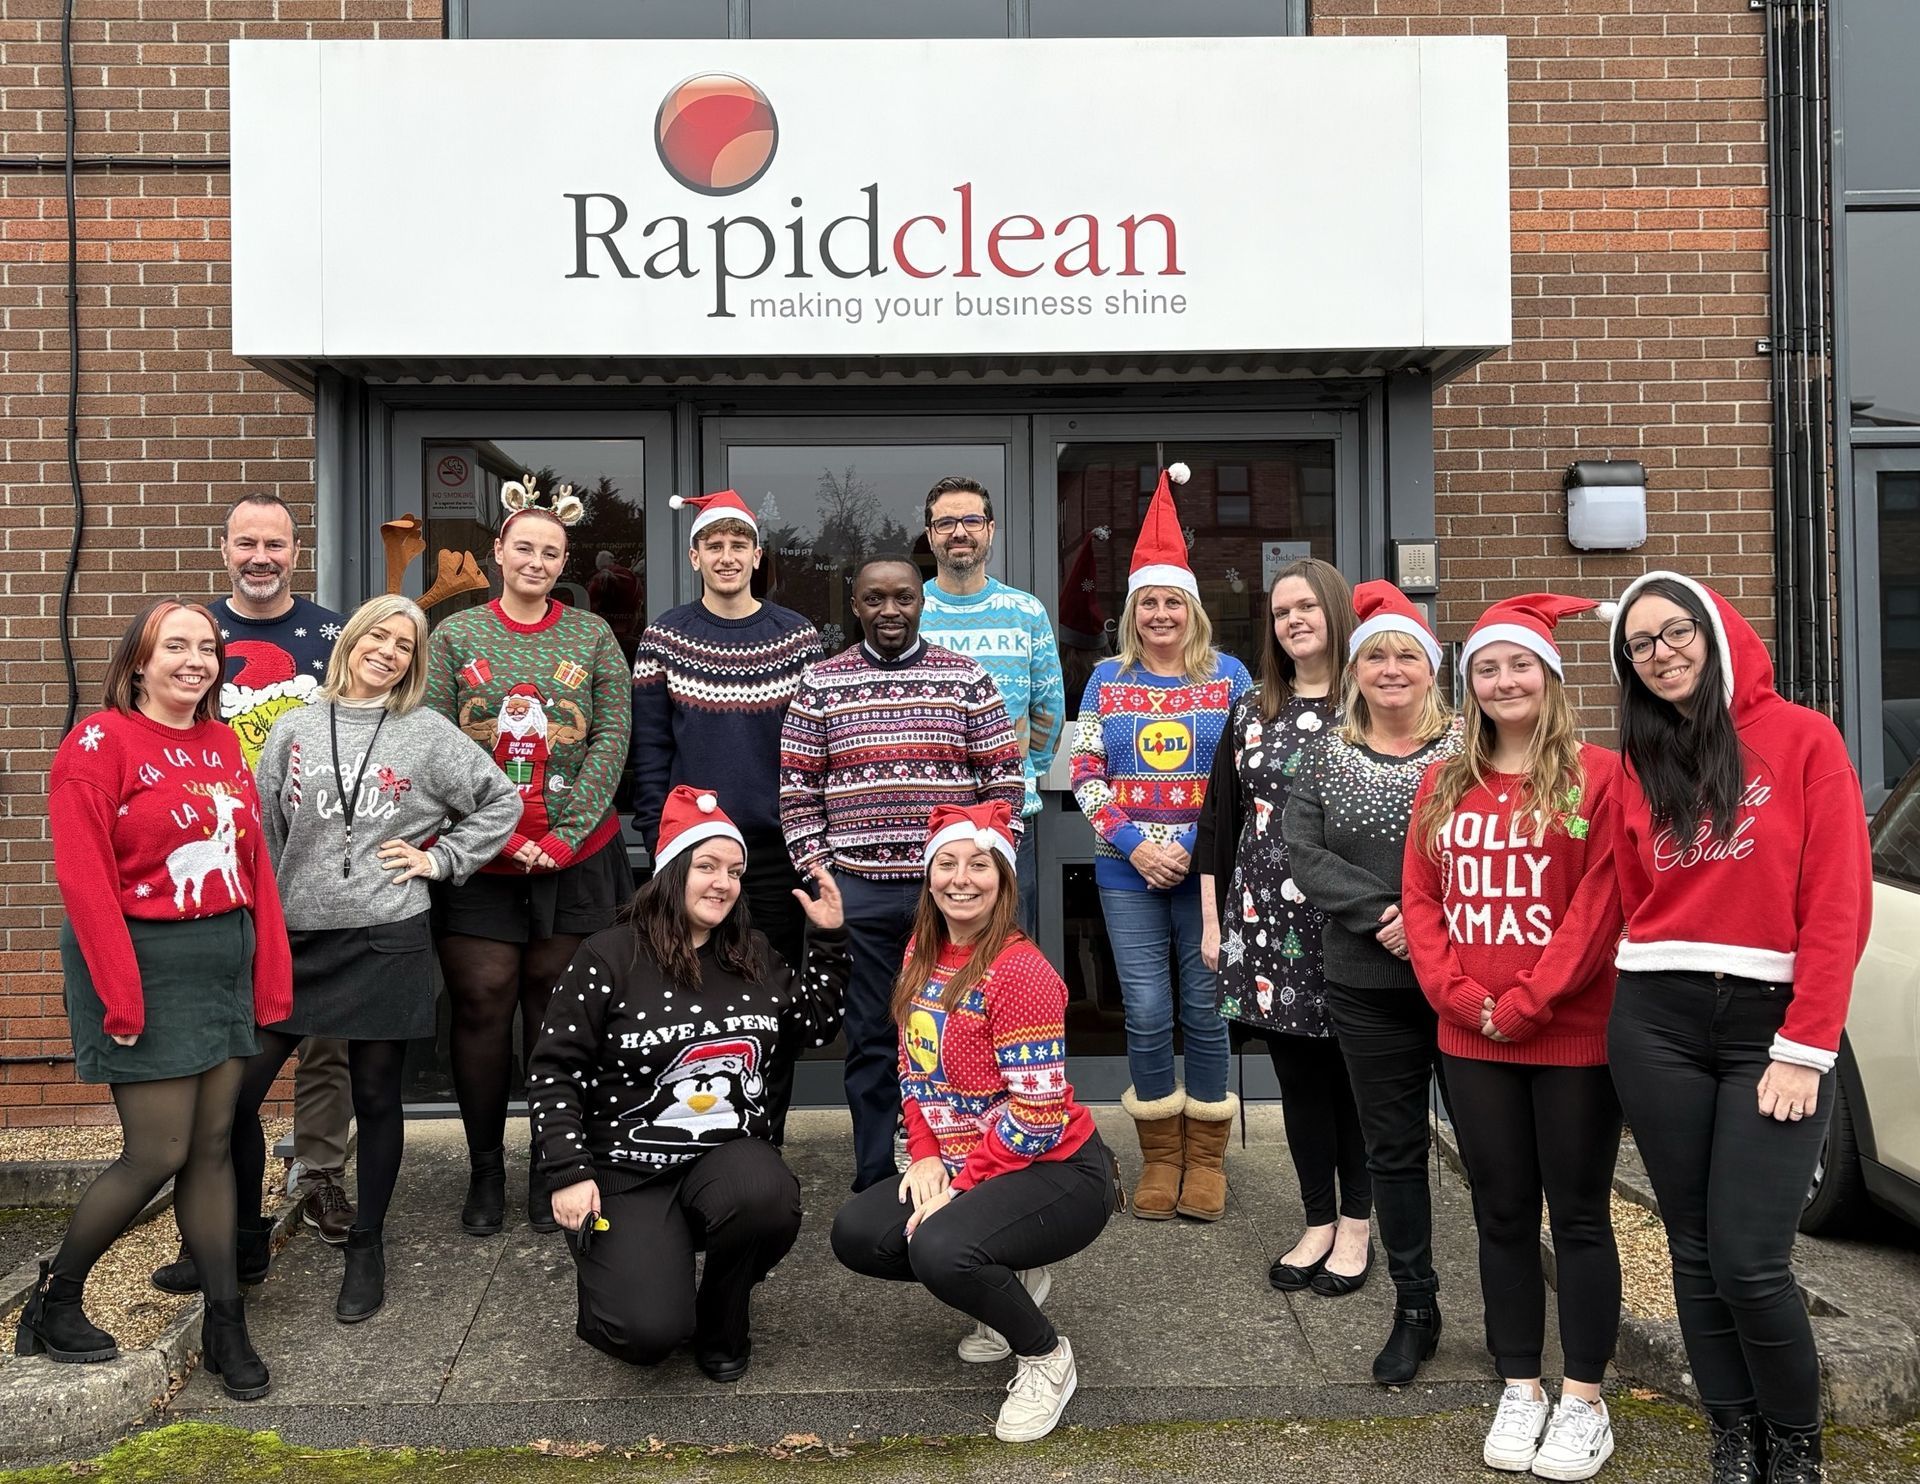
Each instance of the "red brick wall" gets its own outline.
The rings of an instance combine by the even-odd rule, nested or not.
[[[213,524],[226,503],[246,490],[273,490],[309,513],[313,490],[310,404],[230,356],[227,175],[224,170],[117,170],[79,175],[80,301],[83,362],[79,427],[88,524],[74,604],[83,709],[95,706],[110,642],[149,597],[224,593]],[[44,779],[68,704],[56,619],[72,519],[65,455],[67,246],[61,173],[0,170],[0,476],[8,489],[0,523],[0,865],[0,1057],[68,1052],[57,948],[60,913],[45,828]],[[227,153],[226,42],[237,37],[392,37],[440,35],[440,0],[85,0],[73,32],[80,155],[223,156]],[[0,156],[57,156],[64,150],[58,0],[0,0]],[[108,1120],[100,1089],[75,1086],[70,1066],[0,1065],[0,1125]]]
[[[1771,635],[1773,587],[1768,366],[1754,348],[1768,333],[1763,17],[1741,0],[1313,0],[1314,31],[1321,35],[1506,35],[1509,55],[1514,346],[1447,386],[1436,400],[1436,475],[1445,638],[1458,638],[1494,597],[1544,588],[1612,597],[1642,570],[1674,565],[1715,585]],[[1649,542],[1631,555],[1580,556],[1566,542],[1561,473],[1573,459],[1636,458],[1649,468]],[[1606,665],[1604,628],[1595,620],[1571,620],[1561,633],[1575,637],[1569,680],[1591,730],[1608,729],[1615,692]]]

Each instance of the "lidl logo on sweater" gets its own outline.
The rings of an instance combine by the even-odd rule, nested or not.
[[[1192,730],[1186,722],[1179,720],[1163,720],[1150,723],[1140,728],[1136,735],[1136,749],[1140,760],[1147,768],[1164,772],[1181,769],[1191,761],[1194,746]]]
[[[941,1033],[944,1014],[917,1008],[909,1016],[904,1035],[908,1058],[913,1067],[923,1074],[932,1076],[939,1067]]]

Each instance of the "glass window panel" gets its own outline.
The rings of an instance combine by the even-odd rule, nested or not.
[[[725,38],[729,35],[728,0],[467,0],[467,37],[473,39],[686,39]]]
[[[1248,36],[1289,35],[1288,0],[1182,0],[1178,5],[1165,0],[1031,0],[1031,35],[1035,37]]]
[[[1852,421],[1857,426],[1920,426],[1920,333],[1920,210],[1857,210],[1847,213],[1847,282],[1848,354]]]
[[[1883,725],[1884,787],[1893,788],[1920,757],[1920,470],[1889,470],[1878,473],[1876,493],[1879,558],[1880,630],[1880,683]]]
[[[1915,127],[1912,96],[1913,61],[1920,56],[1920,7],[1911,0],[1848,0],[1839,28],[1843,53],[1842,91],[1836,101],[1844,136],[1844,185],[1847,190],[1920,190],[1920,130]]]
[[[1003,38],[1009,34],[1009,8],[1005,0],[749,0],[749,34],[756,39],[845,39],[904,38],[908,39]]]
[[[1004,500],[1006,466],[1004,446],[997,444],[733,445],[727,451],[727,481],[757,513],[766,554],[755,591],[810,618],[820,628],[829,654],[860,638],[849,604],[851,580],[863,561],[883,554],[910,554],[930,581],[935,570],[924,526],[925,492],[944,475],[967,475]],[[1005,572],[1004,528],[989,568],[996,573]]]
[[[1881,807],[1874,819],[1872,829],[1872,860],[1875,873],[1920,888],[1920,771],[1916,771]]]

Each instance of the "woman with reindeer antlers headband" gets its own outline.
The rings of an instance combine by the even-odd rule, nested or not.
[[[132,620],[108,666],[103,709],[84,718],[62,742],[52,766],[48,806],[58,884],[66,914],[61,950],[76,1069],[81,1082],[108,1084],[125,1134],[122,1154],[90,1185],[20,1319],[15,1351],[63,1362],[105,1361],[118,1354],[115,1339],[89,1322],[80,1306],[84,1284],[95,1263],[171,1177],[181,1232],[197,1263],[207,1300],[203,1328],[204,1365],[236,1399],[255,1399],[269,1390],[269,1372],[249,1343],[236,1266],[230,1127],[245,1059],[256,1050],[255,1027],[285,1020],[291,1009],[291,959],[253,778],[234,733],[216,717],[225,650],[213,615],[199,604],[162,600]]]
[[[635,891],[612,800],[626,764],[632,714],[629,665],[605,621],[550,597],[567,559],[569,529],[585,512],[569,484],[543,492],[532,475],[502,487],[505,516],[492,551],[503,580],[500,597],[441,622],[429,640],[426,703],[483,745],[519,791],[524,814],[501,854],[460,886],[444,881],[433,886],[435,938],[452,1005],[452,1059],[456,1093],[469,1146],[472,1176],[460,1220],[467,1234],[486,1237],[502,1230],[505,1207],[504,1134],[511,1079],[513,1022],[519,1010],[524,1046],[533,1046],[553,987],[584,938],[610,926]],[[536,1232],[557,1232],[546,1184],[530,1174],[527,1219]]]

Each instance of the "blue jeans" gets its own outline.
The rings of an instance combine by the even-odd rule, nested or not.
[[[1169,1096],[1175,1089],[1173,1042],[1175,988],[1170,969],[1170,950],[1179,962],[1179,1018],[1183,1034],[1187,1091],[1196,1101],[1219,1102],[1227,1096],[1229,1036],[1216,1004],[1216,978],[1201,957],[1202,915],[1198,890],[1188,889],[1173,893],[1101,888],[1099,895],[1120,980],[1126,1024],[1129,1070],[1136,1099],[1149,1101]]]

